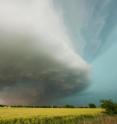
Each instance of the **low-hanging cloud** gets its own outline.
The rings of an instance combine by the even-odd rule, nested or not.
[[[74,93],[82,90],[88,85],[89,75],[88,70],[89,72],[89,65],[73,50],[72,43],[67,33],[67,29],[66,29],[61,15],[55,11],[52,0],[29,0],[31,1],[23,0],[0,0],[0,18],[1,16],[0,23],[0,101],[6,104],[46,104],[50,102],[63,97],[68,96]]]

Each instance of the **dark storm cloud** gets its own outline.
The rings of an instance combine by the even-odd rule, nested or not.
[[[0,10],[1,8],[0,14],[3,18],[0,21],[0,101],[6,104],[46,104],[57,99],[64,97],[83,90],[88,85],[89,75],[88,76],[89,67],[83,59],[79,55],[75,53],[74,49],[72,47],[70,39],[67,34],[65,28],[64,24],[61,17],[55,11],[50,0],[45,1],[41,0],[36,0],[28,4],[24,4],[28,1],[21,0],[20,2],[12,0],[13,1],[4,1],[0,0]]]
[[[49,53],[45,54],[43,52],[39,52],[37,53],[36,49],[33,48],[32,43],[30,47],[30,44],[24,41],[24,43],[21,43],[21,42],[13,47],[14,46],[5,45],[1,46],[1,50],[0,54],[1,58],[0,65],[0,90],[1,90],[0,94],[2,98],[7,102],[5,103],[15,103],[19,104],[23,103],[36,103],[34,104],[46,103],[52,100],[56,99],[73,94],[74,93],[80,91],[85,88],[88,84],[87,83],[88,76],[87,74],[87,70],[83,69],[79,67],[70,67],[72,63],[66,64],[68,65],[65,64],[61,61],[54,60]],[[39,49],[41,49],[40,46]]]

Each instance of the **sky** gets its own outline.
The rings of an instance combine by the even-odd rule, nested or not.
[[[116,66],[117,60],[116,53],[117,45],[116,41],[117,31],[117,15],[116,0],[29,0],[31,1],[23,0],[0,0],[0,18],[1,16],[0,25],[0,104],[7,104],[39,105],[58,104],[79,104],[83,105],[87,104],[91,102],[98,104],[100,99],[110,99],[117,100],[116,93],[116,83],[117,79],[116,74],[117,71]]]

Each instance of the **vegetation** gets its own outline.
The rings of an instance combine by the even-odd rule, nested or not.
[[[74,115],[72,116],[88,115],[94,116],[99,114],[104,111],[102,110],[104,109],[96,108],[98,109],[84,108],[73,108],[75,109],[69,108],[16,108],[6,107],[4,108],[0,108],[0,119],[6,119],[21,118],[36,116],[45,117],[53,117],[60,116],[58,117],[63,116],[70,116]]]
[[[117,104],[115,103],[111,100],[102,100],[101,103],[101,107],[103,108],[96,108],[96,105],[92,103],[89,104],[89,107],[82,107],[82,106],[78,108],[78,106],[69,105],[59,106],[55,105],[51,106],[12,106],[0,105],[0,124],[117,124],[117,116],[113,115],[115,116],[106,115],[109,114],[117,114]],[[105,114],[106,113],[108,114]]]
[[[96,105],[92,103],[90,103],[89,106],[89,108],[96,108]]]
[[[44,105],[38,106],[34,106],[28,105],[30,106],[23,105],[25,106],[21,105],[13,105],[9,106],[5,105],[0,105],[0,107],[11,107],[18,108],[16,107],[21,108],[88,108],[86,107],[82,107],[66,104],[68,105],[62,105],[64,106],[60,105],[62,106],[56,105]]]
[[[76,122],[81,121],[86,118],[86,119],[90,119],[96,116],[100,115],[100,114],[103,110],[104,109],[99,109],[81,108],[73,108],[75,109],[69,108],[19,108],[5,107],[3,108],[4,107],[0,108],[0,124],[63,124],[61,123],[67,124],[71,124]]]
[[[104,111],[108,114],[117,114],[117,103],[115,103],[111,100],[102,100],[101,103],[101,107],[105,109],[107,111]]]
[[[4,120],[0,120],[0,124],[115,124],[117,123],[117,119],[116,117],[106,116],[71,116],[63,117],[65,116],[61,117],[47,117],[41,118],[37,116],[38,117],[22,118],[11,119],[7,120],[9,119]]]

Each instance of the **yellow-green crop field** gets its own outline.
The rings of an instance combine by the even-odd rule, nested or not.
[[[79,124],[82,124],[84,118],[88,118],[89,119],[93,117],[97,117],[105,110],[98,108],[94,109],[86,108],[17,108],[3,107],[5,108],[0,108],[0,124],[77,124],[79,121]]]
[[[96,109],[84,108],[0,108],[0,119],[6,119],[21,118],[28,118],[34,116],[32,117],[36,116],[35,117],[37,116],[41,118],[42,117],[54,117],[69,116],[77,116],[86,115],[90,115],[94,116],[99,114],[104,110],[100,109]]]

